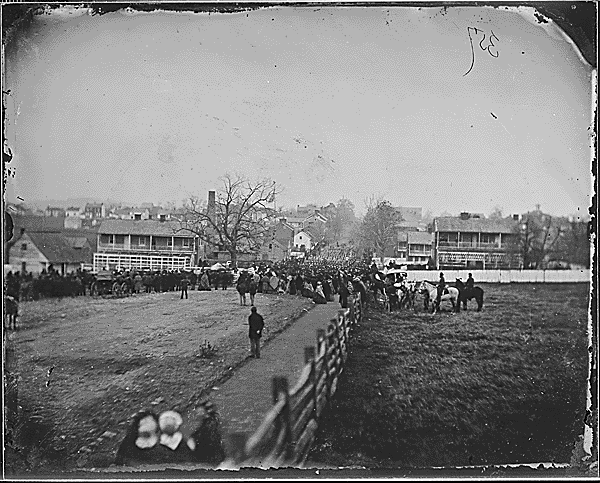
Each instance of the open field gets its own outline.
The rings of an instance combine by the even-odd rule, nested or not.
[[[20,330],[9,333],[9,365],[18,375],[19,425],[9,424],[6,459],[7,470],[16,472],[66,470],[77,467],[109,466],[125,433],[130,416],[141,409],[151,407],[158,412],[173,408],[185,414],[193,413],[194,406],[218,380],[222,380],[250,355],[246,324],[250,306],[240,306],[237,292],[233,289],[208,292],[189,291],[189,300],[180,300],[178,291],[116,299],[83,297],[64,299],[49,299],[21,304]],[[312,300],[304,298],[257,294],[256,304],[266,323],[264,341],[268,340],[313,306]],[[199,357],[205,340],[217,348],[214,358]]]
[[[420,302],[417,312],[402,311],[388,315],[371,306],[351,339],[350,353],[336,393],[324,417],[307,466],[343,466],[360,465],[372,468],[451,466],[543,462],[569,462],[578,437],[583,434],[587,375],[588,284],[534,285],[481,285],[486,293],[483,312],[475,313],[476,303],[470,302],[468,311],[452,315],[449,305],[441,307],[446,311],[433,316],[424,312]]]

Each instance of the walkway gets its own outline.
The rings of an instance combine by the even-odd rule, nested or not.
[[[287,377],[291,388],[296,383],[304,366],[304,348],[308,346],[316,346],[317,330],[326,328],[331,319],[336,318],[340,304],[336,301],[325,304],[317,305],[283,332],[262,347],[260,359],[249,359],[244,365],[237,369],[234,375],[209,395],[220,413],[225,445],[229,443],[227,435],[238,432],[252,434],[259,426],[268,410],[272,407],[272,378],[276,376]],[[264,323],[268,327],[268,319]]]

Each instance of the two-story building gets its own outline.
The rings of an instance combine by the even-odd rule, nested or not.
[[[84,210],[84,218],[89,219],[98,219],[106,217],[106,206],[102,203],[86,203]]]
[[[135,268],[141,270],[173,270],[189,268],[195,263],[198,242],[190,232],[181,231],[179,222],[148,220],[103,220],[98,230],[98,247],[93,259],[94,271],[107,266],[111,268]]]
[[[508,269],[520,267],[520,261],[516,255],[512,253],[512,242],[515,235],[515,226],[518,222],[511,218],[497,219],[476,218],[467,213],[461,213],[461,217],[440,217],[435,219],[433,223],[434,233],[434,258],[437,269],[456,269],[471,268],[475,269],[498,268]]]
[[[45,211],[45,216],[51,217],[55,217],[64,218],[65,216],[65,209],[60,207],[54,207],[48,206]]]

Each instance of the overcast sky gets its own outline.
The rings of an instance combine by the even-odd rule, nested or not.
[[[488,213],[497,205],[507,214],[529,212],[539,203],[543,211],[563,216],[588,210],[591,192],[590,128],[592,112],[592,69],[552,22],[540,25],[527,9],[506,11],[489,8],[339,8],[273,8],[233,14],[198,14],[176,13],[81,15],[38,15],[30,32],[18,40],[18,50],[6,52],[7,133],[17,177],[7,185],[8,201],[84,197],[119,200],[130,203],[176,201],[220,187],[218,178],[226,172],[273,178],[284,191],[276,204],[289,207],[312,202],[326,204],[348,196],[361,212],[369,195],[383,196],[395,205],[420,206],[435,213],[468,211]]]

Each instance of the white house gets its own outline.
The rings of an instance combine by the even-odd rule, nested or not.
[[[294,237],[294,249],[297,251],[306,251],[311,249],[312,245],[312,236],[309,232],[305,231],[299,231]]]
[[[66,210],[65,214],[67,218],[72,218],[72,217],[76,218],[80,218],[82,215],[82,211],[80,207],[68,207]]]

